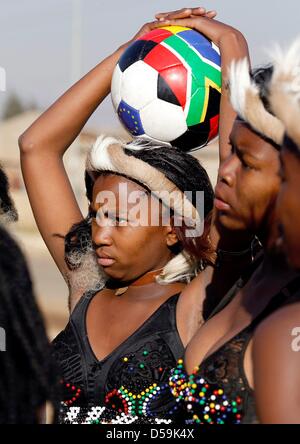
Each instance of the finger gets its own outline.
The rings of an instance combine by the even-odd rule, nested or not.
[[[155,28],[156,27],[173,26],[182,26],[189,27],[194,22],[188,18],[178,19],[174,19],[164,18],[166,19],[158,20],[154,23]]]
[[[145,34],[149,32],[153,29],[157,28],[157,21],[152,21],[154,22],[149,22],[143,25],[143,27],[137,32],[133,38],[133,40],[135,40]]]
[[[171,13],[166,16],[165,15],[165,19],[171,19],[169,20],[178,19],[183,19],[193,16],[192,9],[181,12],[182,13],[176,14]],[[203,7],[202,9],[202,12],[197,11],[197,16],[201,16],[205,15],[206,11]]]
[[[213,10],[211,11],[206,12],[205,16],[208,18],[212,19],[216,17],[217,16],[217,12]]]
[[[174,14],[179,15],[183,14],[187,12],[191,12],[191,8],[181,8],[183,9],[173,11],[163,12],[155,14],[155,17],[158,19],[163,18],[171,14]]]
[[[187,17],[191,15],[192,11],[192,9],[190,8],[184,8],[180,10],[156,14],[155,16],[158,20],[163,19],[164,19],[167,17],[171,19],[178,19]]]
[[[159,22],[155,20],[156,21],[149,22],[144,25],[142,29],[143,31],[148,32],[150,32],[148,31],[154,29],[158,26],[157,25],[158,22],[161,27],[161,22]]]
[[[192,14],[193,15],[198,16],[196,15],[201,15],[199,16],[206,14],[206,8],[202,7],[197,7],[195,8],[191,8]]]
[[[193,17],[186,18],[182,19],[164,19],[164,21],[157,21],[154,27],[175,26],[180,26],[193,28],[202,33],[212,40],[213,40],[212,35],[213,35],[214,27],[213,25],[214,21],[204,16],[197,16],[197,18]]]

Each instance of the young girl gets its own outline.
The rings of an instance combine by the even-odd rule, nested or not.
[[[211,268],[199,273],[210,260],[211,247],[206,227],[202,236],[197,233],[193,239],[187,237],[185,227],[177,227],[173,220],[188,213],[196,224],[201,218],[196,201],[197,191],[204,191],[204,217],[211,211],[213,194],[207,175],[196,159],[174,148],[128,145],[113,139],[99,138],[88,157],[86,173],[87,196],[90,204],[88,217],[84,219],[80,212],[63,165],[63,155],[92,113],[110,91],[110,82],[114,67],[128,43],[107,58],[70,89],[31,126],[20,138],[21,160],[24,179],[38,227],[54,259],[69,285],[71,315],[67,328],[53,341],[54,353],[61,368],[65,393],[61,421],[71,421],[73,413],[68,407],[77,407],[76,421],[86,421],[88,409],[99,407],[95,414],[109,421],[123,421],[126,416],[163,417],[169,412],[174,401],[167,391],[168,374],[202,320],[202,296],[187,297],[182,290],[195,274],[203,275],[203,294],[213,275]],[[214,14],[195,8],[192,14],[202,19],[198,29],[220,46],[225,72],[227,62],[247,52],[247,45],[238,32],[227,26],[212,20]],[[136,226],[131,217],[133,205],[124,189],[130,193],[137,193],[151,214],[160,221],[159,225]],[[239,273],[239,266],[229,272],[226,266],[212,284],[223,282],[224,288],[234,281]],[[230,109],[222,121],[221,133],[225,135],[234,113]],[[143,27],[136,37],[158,26],[158,21]],[[169,202],[161,196],[165,193],[175,192],[176,198]],[[171,209],[167,224],[160,223],[166,211]],[[102,199],[103,195],[114,196],[106,206]],[[125,199],[127,211],[119,203]],[[224,93],[221,107],[228,98]],[[192,193],[188,199],[184,191]],[[189,252],[197,250],[197,257]]]

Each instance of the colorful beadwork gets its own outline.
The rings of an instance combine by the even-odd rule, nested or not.
[[[116,411],[119,413],[123,413],[127,415],[136,416],[151,415],[151,412],[149,408],[149,404],[153,399],[157,395],[159,395],[161,388],[155,383],[139,393],[133,393],[123,386],[119,389],[114,389],[106,395],[105,400],[105,406]],[[120,408],[120,402],[123,405]]]
[[[242,399],[238,396],[228,397],[222,388],[216,387],[216,384],[210,384],[201,376],[198,368],[189,376],[185,373],[182,360],[179,360],[176,368],[172,370],[169,385],[174,396],[179,403],[182,402],[187,413],[186,424],[224,424],[229,423],[240,424],[242,417]]]

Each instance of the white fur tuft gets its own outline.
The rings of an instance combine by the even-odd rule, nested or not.
[[[155,149],[157,148],[168,147],[172,147],[171,143],[166,142],[162,142],[152,138],[144,134],[145,135],[135,137],[132,141],[124,145],[124,148],[134,150],[141,150],[147,148]]]
[[[165,266],[161,275],[156,278],[158,283],[162,285],[168,284],[174,282],[183,281],[188,283],[194,278],[201,269],[201,268],[196,260],[192,259],[186,251],[182,251],[170,260]]]
[[[234,109],[241,117],[245,118],[244,112],[246,104],[246,95],[247,91],[251,91],[255,95],[259,95],[259,91],[255,84],[251,81],[249,64],[247,58],[237,61],[233,61],[229,69],[229,77],[230,97],[231,103]]]
[[[290,46],[286,51],[278,45],[279,44],[275,45],[274,49],[270,51],[270,55],[275,68],[274,74],[277,71],[282,72],[286,74],[292,72],[295,67],[300,67],[300,37],[298,37]]]
[[[276,85],[277,88],[281,88],[283,92],[290,95],[293,101],[300,101],[300,36],[290,47],[288,50],[284,50],[277,45],[271,53],[272,60],[273,58],[274,70],[271,85]]]
[[[107,150],[109,146],[114,145],[123,145],[123,141],[121,141],[113,137],[109,137],[102,135],[100,135],[95,142],[87,157],[87,162],[86,166],[87,170],[91,171],[100,170],[105,170],[114,171],[115,169],[111,162],[110,157]]]
[[[252,79],[250,74],[248,61],[246,58],[241,60],[232,62],[229,74],[229,81],[230,97],[233,108],[242,119],[250,125],[253,129],[264,137],[267,137],[278,145],[282,143],[284,128],[282,122],[271,114],[265,107],[260,97],[260,92],[258,87]]]
[[[272,52],[272,56],[274,67],[274,71],[270,86],[270,102],[274,113],[284,124],[286,133],[291,137],[296,144],[300,145],[300,128],[299,124],[300,120],[300,37],[290,46],[289,50],[284,50],[277,46]]]

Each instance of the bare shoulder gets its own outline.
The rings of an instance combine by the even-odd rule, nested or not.
[[[300,351],[300,301],[285,306],[279,309],[268,317],[259,325],[255,331],[253,343],[253,358],[259,369],[262,364],[265,368],[269,367],[270,370],[275,368],[286,373],[286,363],[289,362],[289,368],[291,371],[293,364],[299,368],[300,362],[300,353],[295,353],[295,351]]]
[[[253,360],[254,382],[256,402],[256,408],[260,422],[268,424],[287,423],[299,423],[300,413],[299,393],[300,379],[300,301],[286,306],[279,309],[271,315],[259,325],[254,334],[253,351]]]
[[[298,328],[300,334],[300,299],[299,301],[285,306],[279,309],[263,321],[258,327],[255,332],[254,338],[255,342],[262,341],[266,344],[268,341],[271,345],[275,341],[278,345],[285,342],[285,340],[291,341],[291,338]]]
[[[204,321],[203,316],[203,305],[206,295],[206,287],[209,282],[209,276],[210,270],[207,269],[197,275],[183,290],[180,295],[177,305],[177,327],[183,343],[186,345],[191,339]]]
[[[200,272],[188,285],[187,284],[181,293],[179,300],[179,303],[183,306],[181,307],[194,305],[196,303],[203,304],[206,294],[206,288],[209,283],[209,279],[213,271],[212,267],[207,267],[204,271]]]

